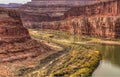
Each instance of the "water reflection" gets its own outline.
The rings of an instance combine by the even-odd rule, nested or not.
[[[104,77],[120,77],[120,46],[115,46],[101,45],[97,45],[96,48],[101,52],[102,56],[102,59],[104,60],[102,60],[100,65],[96,71],[94,72],[93,77],[101,77],[99,76]]]
[[[97,49],[101,52],[103,60],[111,62],[111,63],[120,67],[120,46],[113,46],[103,45],[99,45],[98,44]]]

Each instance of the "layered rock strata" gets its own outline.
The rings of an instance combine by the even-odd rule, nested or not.
[[[99,1],[89,1],[87,0],[88,2],[80,0],[73,0],[75,1],[71,0],[56,0],[58,1],[54,0],[31,0],[33,1],[29,2],[21,7],[21,13],[22,19],[24,23],[23,23],[25,27],[28,27],[34,25],[39,25],[36,23],[40,22],[45,21],[51,22],[49,21],[56,21],[64,19],[65,16],[64,15],[65,11],[66,12],[71,8],[77,6],[84,5],[90,3],[88,4],[92,4]]]
[[[73,34],[77,34],[84,35],[93,36],[105,38],[112,38],[112,39],[116,38],[120,38],[120,16],[102,16],[98,17],[92,17],[86,18],[88,17],[83,17],[69,18],[61,21],[45,22],[39,23],[42,24],[38,27],[42,29],[47,29],[60,30],[68,32]]]
[[[25,26],[29,28],[36,28],[47,29],[51,29],[60,30],[72,33],[72,34],[76,34],[87,35],[99,37],[106,38],[120,38],[120,25],[119,27],[120,22],[119,20],[120,18],[119,13],[120,15],[119,11],[120,7],[119,9],[120,1],[118,0],[104,0],[105,2],[94,1],[89,3],[86,6],[84,2],[84,6],[80,6],[80,3],[78,7],[77,5],[73,6],[69,7],[71,9],[67,9],[64,13],[63,19],[56,20],[58,19],[53,20],[49,17],[46,22],[44,19],[44,17],[42,18],[43,20],[39,20],[38,15],[34,16],[36,17],[33,21],[33,18],[32,20],[33,12],[31,12],[31,16],[29,13],[29,17],[25,16],[24,15],[23,20],[27,20],[28,21],[24,23]],[[30,5],[36,5],[35,2],[39,2],[37,3],[39,4],[41,0],[33,0]],[[41,2],[45,2],[44,3],[48,1],[47,0],[43,1]],[[44,10],[48,7],[45,7],[45,8],[41,7],[43,8]],[[42,8],[40,7],[36,7],[38,8],[36,9]],[[38,14],[39,13],[35,13],[33,14]],[[72,0],[68,0],[66,1],[70,1]],[[54,3],[54,5],[56,4],[58,3]],[[26,11],[30,11],[30,9]],[[53,5],[52,3],[49,4]],[[66,0],[64,0],[65,3]],[[46,4],[46,6],[47,6],[47,2]],[[32,8],[32,6],[29,7]],[[55,13],[55,11],[52,12]],[[62,2],[61,5],[63,4]],[[91,4],[94,3],[96,4]],[[48,9],[46,12],[47,13]],[[77,0],[79,1],[81,0]],[[50,2],[52,2],[51,0]],[[67,2],[64,4],[66,4]],[[74,3],[72,4],[74,5]],[[42,17],[41,15],[40,17]],[[58,2],[59,4],[59,1]],[[97,2],[99,3],[96,3]],[[64,7],[65,9],[65,6]],[[107,10],[104,10],[105,9]],[[26,14],[27,16],[27,13]]]
[[[91,16],[104,16],[102,15],[107,16],[115,16],[120,15],[120,1],[118,0],[110,0],[106,2],[101,2],[89,5],[81,6],[77,6],[70,9],[66,12],[65,13],[65,17],[76,16],[88,16],[86,17]]]
[[[5,10],[1,12],[0,17],[0,60],[1,64],[3,62],[9,62],[11,61],[23,59],[31,57],[36,57],[38,56],[43,52],[51,51],[51,49],[46,45],[38,42],[32,39],[31,38],[27,29],[24,28],[20,18],[19,13],[15,10]]]

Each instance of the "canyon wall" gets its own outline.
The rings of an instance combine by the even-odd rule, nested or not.
[[[44,5],[36,5],[39,4],[40,4],[42,1],[45,6],[49,5],[52,6],[53,8],[53,5],[57,5],[55,8],[54,6],[54,11],[52,11],[52,13],[56,13],[55,10],[57,10],[58,5],[57,3],[54,3],[54,0],[49,0],[51,1],[45,0],[46,1],[40,0],[33,0],[33,1],[25,5],[26,6],[30,8],[28,9],[27,7],[27,13],[23,14],[22,13],[23,23],[25,20],[24,26],[28,28],[34,28],[47,29],[51,29],[60,30],[72,33],[73,34],[87,35],[100,37],[109,38],[120,38],[119,33],[119,26],[120,28],[119,20],[120,16],[118,15],[120,14],[119,11],[120,7],[119,9],[120,1],[118,0],[105,0],[101,2],[102,1],[95,1],[88,3],[88,1],[85,2],[81,4],[80,5],[81,1],[82,0],[76,0],[79,1],[80,1],[79,5],[77,5],[71,2],[75,2],[75,1],[67,0],[63,0],[61,1],[59,6],[63,8],[66,8],[65,6],[63,6],[61,5],[65,3],[61,3],[64,2],[65,2],[66,6],[70,6],[70,4],[67,4],[67,1],[71,1],[70,3],[74,4],[70,7],[68,7],[67,8],[70,8],[65,10],[67,11],[62,12],[65,14],[63,16],[59,16],[51,18],[52,17],[48,14],[46,14],[50,12],[47,12],[52,9],[51,8],[50,6],[49,10],[47,8],[49,7],[41,7]],[[34,10],[30,10],[34,8],[33,6],[37,6],[35,9],[43,8],[43,10],[47,10],[42,16],[41,16],[40,12],[43,12],[41,11],[40,10],[38,14],[38,9],[37,12],[31,12]],[[59,11],[61,10],[59,9],[58,9]],[[46,3],[49,2],[51,3]],[[59,4],[59,1],[58,2]]]
[[[44,22],[40,23],[39,28],[44,29],[48,29],[59,30],[68,32],[74,34],[86,35],[99,37],[108,38],[120,38],[120,16],[101,16],[99,17],[83,17],[69,18],[64,20],[58,21],[48,22]]]
[[[95,16],[96,15],[98,16],[101,15],[99,16],[103,15],[108,16],[112,16],[119,15],[120,13],[118,12],[119,8],[118,4],[120,4],[120,1],[118,0],[112,0],[114,1],[103,2],[92,4],[92,5],[78,6],[72,8],[66,12],[65,13],[65,17],[76,16]]]
[[[0,12],[0,63],[8,62],[18,60],[27,58],[31,57],[35,57],[39,56],[42,52],[46,52],[51,50],[48,46],[40,42],[36,42],[38,41],[32,39],[29,34],[28,30],[25,28],[24,28],[19,15],[19,11],[11,9],[4,9],[2,12],[3,7]]]
[[[37,23],[38,21],[38,23],[44,21],[49,21],[47,22],[52,21],[56,21],[61,20],[65,18],[64,13],[66,12],[71,8],[77,6],[88,4],[92,4],[100,1],[95,0],[97,1],[93,1],[89,0],[91,1],[85,0],[56,0],[58,1],[54,0],[31,0],[33,1],[29,2],[21,7],[21,13],[22,19],[24,23],[23,23],[25,27],[29,27],[33,25],[36,25]]]
[[[29,35],[29,31],[28,33],[27,29],[24,28],[20,18],[20,15],[18,11],[11,9],[7,9],[1,8],[0,11],[0,41],[3,42],[12,42],[13,41],[14,42],[21,39],[23,40],[26,39],[31,39],[31,37]]]

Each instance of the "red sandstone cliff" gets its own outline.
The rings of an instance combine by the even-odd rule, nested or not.
[[[35,56],[38,56],[40,53],[45,51],[46,53],[47,49],[51,49],[49,47],[41,43],[39,43],[36,41],[31,39],[31,38],[27,29],[24,28],[20,18],[19,13],[15,10],[8,9],[10,10],[5,9],[5,11],[1,12],[0,17],[0,46],[1,44],[0,49],[0,57],[1,61],[0,59],[1,62],[14,60],[24,58]],[[7,55],[12,54],[14,55],[9,56]]]
[[[28,66],[31,64],[28,64],[29,63],[36,57],[40,55],[44,52],[44,53],[50,51],[52,51],[52,49],[48,46],[42,43],[38,42],[35,40],[31,39],[31,38],[27,29],[24,28],[19,15],[19,12],[15,10],[9,9],[2,9],[4,8],[0,9],[0,67],[1,65],[0,70],[0,76],[4,76],[8,77],[6,76],[15,77],[11,75],[13,74],[13,71],[17,71],[15,69],[16,67],[26,65],[21,63],[29,58],[30,58],[30,61],[25,61],[27,62]],[[15,62],[17,61],[17,63],[13,63]],[[15,66],[12,66],[13,65]]]
[[[29,27],[27,26],[37,25],[37,23],[44,21],[49,21],[47,22],[52,21],[56,21],[64,19],[65,15],[64,17],[64,13],[68,11],[69,9],[73,7],[78,6],[84,5],[91,4],[98,2],[99,2],[101,1],[87,0],[56,0],[58,1],[54,0],[31,0],[33,1],[29,2],[21,7],[21,14],[24,26]]]
[[[70,18],[63,20],[59,21],[47,22],[42,22],[40,26],[38,27],[44,29],[49,29],[60,30],[72,33],[73,34],[87,35],[92,36],[107,38],[120,38],[120,16],[102,16],[98,17],[76,17]]]
[[[79,6],[74,7],[70,9],[66,12],[65,13],[65,17],[76,16],[87,16],[85,17],[92,16],[104,16],[102,15],[107,16],[113,16],[120,15],[120,6],[119,8],[120,4],[120,1],[118,0],[111,0],[113,1],[102,2],[96,3],[91,5]]]
[[[118,0],[113,0],[106,2],[102,2],[96,3],[94,1],[90,3],[95,3],[95,4],[90,5],[78,6],[72,6],[72,8],[66,11],[63,17],[65,18],[56,20],[58,19],[53,20],[50,18],[46,16],[47,21],[43,19],[45,18],[39,19],[39,18],[43,16],[40,16],[40,17],[37,15],[38,13],[34,13],[35,14],[35,18],[31,15],[33,15],[33,12],[30,12],[28,17],[23,17],[23,20],[28,20],[23,24],[27,27],[30,28],[34,28],[51,29],[60,30],[69,32],[73,34],[77,34],[76,33],[83,35],[87,35],[100,37],[109,38],[120,38],[119,31],[119,22],[120,24],[119,17],[120,19],[119,13],[119,9],[120,1]],[[35,1],[37,1],[38,3],[39,4],[41,0],[33,0],[34,2],[33,1],[32,5],[35,5]],[[43,8],[42,6],[41,9],[42,7],[45,11],[47,7]],[[46,1],[42,1],[43,3],[48,2]],[[31,9],[30,9],[26,11],[29,12]],[[41,8],[39,7],[35,8],[37,9]],[[32,16],[35,19],[33,21]],[[30,7],[32,8],[32,6],[28,6]],[[55,13],[55,11],[52,12]],[[47,13],[48,9],[46,12]],[[108,0],[104,0],[106,1]],[[53,5],[52,3],[51,5]]]

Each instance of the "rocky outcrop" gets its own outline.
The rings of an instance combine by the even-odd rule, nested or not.
[[[71,9],[66,9],[66,11],[64,11],[64,14],[63,19],[55,20],[50,19],[50,16],[47,21],[44,21],[44,16],[42,21],[38,19],[37,15],[34,17],[37,17],[33,20],[32,18],[30,21],[30,15],[29,13],[29,17],[23,17],[23,21],[24,19],[27,20],[28,18],[28,21],[24,23],[25,26],[29,28],[34,28],[49,29],[60,30],[72,33],[72,34],[76,34],[87,35],[99,37],[108,38],[120,38],[120,34],[119,36],[120,30],[119,26],[120,22],[119,20],[120,18],[119,13],[119,9],[120,1],[118,0],[103,0],[106,2],[102,2],[94,1],[86,5],[84,2],[84,6],[72,6],[72,8],[68,7]],[[38,2],[39,5],[40,1],[45,3],[48,2],[47,0],[43,1],[39,0],[34,0],[29,4],[31,5],[35,5],[35,2]],[[69,0],[64,0],[64,2],[66,1],[65,5]],[[45,11],[47,7],[42,8],[43,8]],[[33,14],[34,13],[31,13],[31,17]],[[51,3],[49,4],[54,5],[56,4],[51,4]],[[40,7],[39,7],[36,9],[41,8],[41,7]],[[30,8],[29,10],[26,11],[30,11]],[[48,1],[50,2],[52,2],[52,1]],[[91,4],[94,3],[96,3],[95,4]],[[67,7],[69,5],[68,3]],[[55,13],[55,11],[52,12]],[[94,2],[99,2],[97,3]],[[47,13],[48,9],[46,12]],[[29,6],[31,7],[33,6]],[[105,9],[107,10],[104,10]]]
[[[102,16],[98,17],[83,17],[69,18],[61,21],[45,22],[41,23],[42,26],[38,28],[47,29],[60,30],[68,32],[74,34],[86,35],[99,37],[108,38],[120,38],[120,16]]]
[[[77,6],[70,9],[66,12],[65,13],[65,17],[76,16],[102,16],[100,15],[104,16],[102,15],[107,16],[113,16],[120,15],[120,11],[118,10],[120,10],[119,5],[120,5],[120,1],[118,0],[112,0],[105,2],[101,2],[90,5],[81,6]]]
[[[33,1],[29,2],[21,7],[21,13],[22,19],[24,23],[23,23],[25,27],[29,28],[33,26],[34,25],[38,25],[37,23],[44,21],[50,22],[51,21],[56,21],[61,20],[65,18],[64,13],[66,12],[71,8],[77,6],[84,5],[90,3],[88,4],[92,4],[96,2],[100,2],[96,0],[97,1],[90,1],[86,2],[86,0],[83,1],[84,0],[56,0],[58,1],[54,0],[31,0]]]
[[[27,29],[24,28],[20,18],[19,13],[15,10],[5,9],[2,11],[1,9],[0,20],[0,63],[14,61],[14,60],[18,60],[27,58],[31,57],[35,57],[39,56],[42,52],[47,52],[48,50],[51,51],[51,49],[46,45],[38,42],[32,39],[31,38]]]

